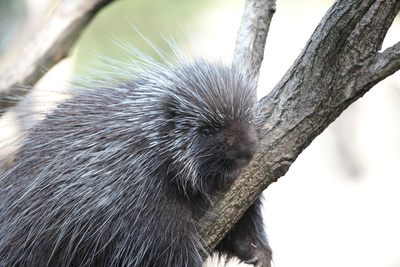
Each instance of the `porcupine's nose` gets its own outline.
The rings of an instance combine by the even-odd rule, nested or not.
[[[240,155],[237,159],[238,163],[238,166],[241,168],[247,166],[250,162],[253,156],[253,154],[249,153],[247,152],[249,151],[244,151],[244,153]]]
[[[244,142],[246,143],[241,145],[243,146],[236,151],[236,156],[237,166],[240,168],[242,168],[248,165],[253,157],[255,153],[256,148],[256,144],[253,142]]]
[[[258,146],[258,140],[256,132],[251,129],[245,129],[247,130],[236,139],[231,149],[233,161],[235,168],[242,168],[248,165],[253,157],[255,153]]]

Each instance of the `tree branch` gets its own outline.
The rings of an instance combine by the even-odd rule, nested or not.
[[[85,1],[77,0],[64,0],[57,8],[49,19],[42,27],[30,44],[27,45],[21,53],[20,57],[0,75],[0,116],[5,108],[16,104],[16,102],[4,101],[11,96],[22,95],[26,94],[29,90],[19,90],[17,86],[26,85],[34,85],[44,74],[49,69],[69,54],[70,49],[85,27],[99,10],[113,0],[89,0]]]
[[[286,173],[290,166],[302,151],[332,122],[352,103],[367,92],[373,85],[399,69],[399,43],[381,54],[377,52],[380,48],[385,35],[400,8],[400,2],[393,0],[388,1],[370,0],[356,0],[352,1],[338,0],[332,6],[322,20],[294,64],[270,94],[260,101],[263,106],[264,118],[259,151],[245,172],[224,192],[213,200],[214,205],[201,220],[201,236],[209,246],[210,250],[218,244],[223,237],[267,186]]]
[[[377,81],[383,80],[384,79],[400,69],[400,42],[399,42],[380,53],[378,53],[372,62],[367,66],[369,67],[364,73],[364,77],[369,77]]]
[[[240,27],[237,35],[237,39],[234,54],[233,63],[244,62],[251,62],[255,68],[256,72],[258,73],[263,59],[265,44],[270,24],[272,17],[276,10],[275,0],[246,0],[245,8]]]

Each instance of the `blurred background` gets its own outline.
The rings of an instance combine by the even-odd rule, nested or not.
[[[400,71],[381,82],[362,98],[352,105],[299,156],[286,175],[273,184],[265,191],[264,213],[266,228],[274,254],[274,266],[279,267],[305,266],[310,267],[352,267],[356,266],[371,267],[400,267]],[[114,43],[118,39],[152,55],[153,51],[133,27],[168,54],[168,46],[162,39],[162,34],[185,37],[181,30],[189,27],[198,50],[209,59],[220,58],[229,63],[232,58],[236,36],[244,6],[244,0],[210,0],[196,1],[174,0],[118,0],[103,9],[84,32],[68,58],[57,65],[41,80],[37,87],[43,91],[62,88],[66,81],[71,80],[74,73],[83,74],[89,69],[100,69],[96,54],[102,54],[113,59],[127,61],[128,54]],[[264,62],[261,70],[259,92],[260,97],[264,96],[275,86],[298,55],[320,20],[333,2],[329,0],[277,0],[277,11],[272,22],[267,42]],[[0,0],[0,73],[17,56],[20,50],[32,37],[59,2],[55,0]],[[400,41],[400,21],[398,17],[389,31],[383,49]],[[0,133],[5,133],[7,129],[0,124]]]

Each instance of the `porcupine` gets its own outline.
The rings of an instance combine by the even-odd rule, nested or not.
[[[0,179],[0,266],[174,266],[201,267],[204,261],[200,253],[205,252],[197,230],[197,222],[206,210],[210,197],[235,179],[252,158],[258,146],[258,130],[259,110],[256,97],[256,85],[249,68],[243,65],[224,66],[221,62],[208,62],[200,57],[191,60],[180,54],[178,60],[168,60],[166,66],[147,59],[143,62],[134,64],[146,69],[136,76],[128,65],[124,81],[116,79],[110,81],[96,80],[73,91],[71,98],[62,102],[41,122],[32,129],[15,158],[14,166]],[[259,198],[248,210],[216,249],[215,253],[236,256],[241,260],[256,266],[270,266],[271,253],[263,227],[260,209],[261,202]]]

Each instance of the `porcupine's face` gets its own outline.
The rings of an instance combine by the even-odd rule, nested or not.
[[[209,125],[198,129],[198,140],[197,147],[199,150],[199,168],[204,175],[203,179],[213,179],[217,186],[224,186],[229,183],[239,175],[243,168],[247,166],[254,155],[258,146],[258,136],[256,127],[253,121],[249,120],[247,121],[227,121],[222,125]]]
[[[173,169],[177,171],[178,177],[185,186],[190,186],[196,190],[208,192],[213,188],[223,187],[237,177],[243,169],[250,162],[256,151],[258,144],[258,109],[254,85],[244,77],[232,70],[217,64],[213,65],[204,64],[181,70],[186,75],[181,77],[181,82],[175,86],[169,99],[167,107],[170,125],[169,135],[173,152]]]

